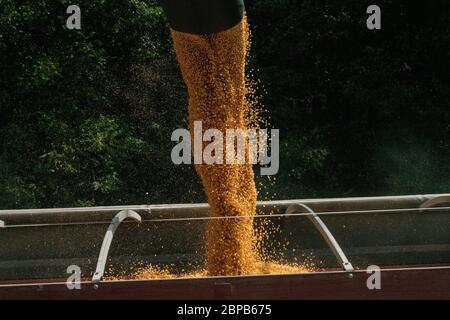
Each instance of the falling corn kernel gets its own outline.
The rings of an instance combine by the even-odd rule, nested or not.
[[[206,267],[190,272],[173,272],[170,267],[148,265],[138,269],[130,278],[137,279],[144,279],[215,276],[224,275],[275,274],[307,272],[312,268],[296,263],[285,264],[273,261],[270,257],[271,236],[281,231],[268,219],[260,219],[256,222],[252,217],[256,212],[257,193],[252,165],[247,161],[246,164],[197,164],[195,168],[202,181],[206,193],[213,217],[220,217],[208,221],[206,236]],[[243,20],[231,29],[217,33],[205,35],[197,35],[171,30],[175,49],[189,97],[189,120],[192,137],[194,132],[194,121],[201,121],[203,133],[209,129],[219,129],[222,133],[229,129],[257,129],[262,125],[268,126],[268,121],[261,116],[262,105],[255,89],[259,84],[251,74],[246,76],[245,66],[250,45],[250,33],[245,15]],[[274,243],[279,249],[284,244]],[[268,182],[272,183],[274,179],[269,177]],[[260,190],[265,186],[261,181]],[[246,156],[249,147],[247,142]],[[226,150],[225,142],[222,150]],[[267,191],[265,197],[269,198]]]

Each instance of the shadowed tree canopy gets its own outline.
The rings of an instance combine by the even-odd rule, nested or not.
[[[172,47],[168,25],[158,0],[78,1],[82,16],[81,30],[67,30],[66,25],[68,0],[2,0],[0,8],[0,208],[25,208],[204,201],[203,191],[192,166],[174,166],[169,156],[174,143],[169,139],[173,130],[187,127],[187,97]],[[289,0],[247,0],[247,12],[254,39],[248,66],[260,81],[260,93],[273,127],[280,129],[280,171],[275,182],[267,183],[259,198],[294,198],[448,192],[450,188],[450,29],[449,25],[450,7],[448,1],[378,1],[382,14],[382,30],[367,30],[366,25],[368,1],[346,0],[293,1]]]

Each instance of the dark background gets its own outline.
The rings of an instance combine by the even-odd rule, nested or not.
[[[171,134],[174,129],[187,126],[187,104],[185,90],[171,44],[168,26],[158,2],[153,0],[80,0],[76,1],[50,0],[0,0],[0,209],[156,203],[198,202],[206,200],[192,166],[174,166],[170,160]],[[260,81],[260,92],[272,126],[281,130],[280,171],[273,182],[257,177],[265,185],[259,199],[270,199],[435,193],[450,192],[450,5],[448,1],[398,1],[320,0],[314,1],[255,0],[246,2],[253,36],[249,67]],[[382,30],[366,29],[366,8],[371,4],[380,5],[382,14]],[[82,15],[81,30],[66,30],[66,8],[71,4],[80,5]]]

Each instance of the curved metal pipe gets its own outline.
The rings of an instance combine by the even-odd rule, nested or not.
[[[439,205],[446,204],[450,204],[450,195],[442,195],[444,196],[439,196],[428,200],[422,203],[420,207],[421,208],[431,208]]]
[[[325,224],[319,216],[308,206],[302,203],[296,203],[288,207],[285,214],[301,213],[305,210],[311,214],[307,216],[322,236],[345,271],[350,273],[354,271],[354,269],[352,265],[347,258],[345,254],[336,240]]]
[[[99,283],[103,276],[108,255],[111,244],[114,234],[121,222],[128,218],[131,218],[140,222],[143,220],[140,215],[134,211],[130,210],[123,210],[116,215],[112,220],[104,237],[99,256],[97,264],[96,270],[92,278],[92,283]]]

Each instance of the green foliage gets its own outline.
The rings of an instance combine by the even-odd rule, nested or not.
[[[5,0],[0,4],[0,53],[2,64],[0,71],[0,208],[47,207],[155,202],[183,199],[185,185],[174,186],[173,178],[168,178],[170,162],[170,134],[173,129],[185,125],[186,114],[184,89],[173,56],[168,28],[161,8],[153,1],[77,1],[82,11],[82,30],[66,30],[68,1],[44,0],[23,1]],[[139,65],[148,73],[157,73],[156,67],[170,65],[171,73],[165,77],[136,79]],[[180,168],[186,177],[186,184],[195,184],[194,175]],[[176,109],[180,116],[171,117],[170,112]],[[177,87],[178,95],[173,95],[173,86]]]
[[[199,181],[191,166],[174,166],[170,160],[171,134],[174,129],[187,126],[187,98],[172,48],[169,30],[162,10],[156,0],[81,0],[77,2],[82,11],[82,30],[66,30],[68,0],[1,0],[0,8],[0,208],[16,208],[200,201],[204,199]],[[382,9],[382,30],[370,31],[365,26],[367,1],[301,0],[257,0],[246,2],[253,38],[250,65],[266,90],[263,101],[271,117],[273,126],[280,129],[281,140],[280,171],[277,182],[269,191],[280,198],[446,192],[450,186],[448,175],[450,154],[449,71],[450,39],[448,2],[441,0],[431,2],[382,0],[378,4]]]
[[[282,151],[281,162],[282,167],[276,188],[280,197],[334,196],[448,192],[449,129],[450,75],[449,71],[450,51],[449,6],[447,1],[378,1],[382,14],[382,29],[373,31],[366,28],[366,9],[371,2],[348,0],[340,1],[322,0],[318,1],[261,0],[252,2],[249,9],[250,23],[253,27],[253,66],[259,70],[259,75],[268,93],[263,102],[270,110],[274,126],[280,128],[280,134],[287,142]],[[311,161],[305,161],[312,149],[326,152],[311,156]],[[303,140],[307,144],[300,148]]]

